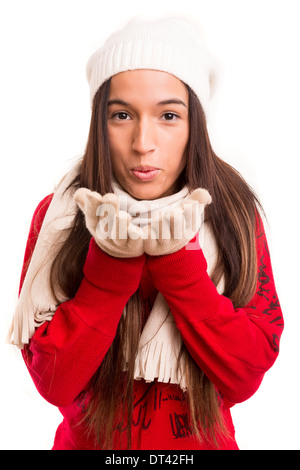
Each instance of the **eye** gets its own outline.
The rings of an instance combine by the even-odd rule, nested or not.
[[[131,117],[127,114],[129,113],[123,112],[119,112],[112,115],[113,120],[114,119],[119,120],[126,120]]]
[[[167,112],[169,113],[166,113],[162,116],[163,120],[168,121],[174,121],[178,118],[180,117],[176,114],[171,112]]]

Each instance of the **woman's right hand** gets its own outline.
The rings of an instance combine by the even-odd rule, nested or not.
[[[103,196],[96,192],[85,188],[79,188],[74,195],[74,199],[85,216],[86,226],[94,238],[99,247],[108,254],[115,257],[124,258],[129,258],[141,256],[144,252],[144,234],[141,228],[131,223],[132,217],[125,211],[120,210],[118,197],[112,193],[108,193]]]

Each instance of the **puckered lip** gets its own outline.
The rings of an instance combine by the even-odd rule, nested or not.
[[[131,168],[131,171],[148,172],[151,171],[159,170],[159,168],[157,167],[145,165],[141,165],[139,166],[138,166]]]

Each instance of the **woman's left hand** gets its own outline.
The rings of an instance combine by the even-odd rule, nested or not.
[[[211,203],[211,197],[206,189],[198,188],[192,192],[192,194],[177,206],[166,211],[161,211],[153,215],[148,226],[148,232],[147,237],[144,242],[144,249],[146,254],[154,256],[169,254],[178,251],[189,243],[198,234],[203,221],[205,206]]]

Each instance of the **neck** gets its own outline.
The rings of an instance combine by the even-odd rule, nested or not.
[[[179,191],[171,195],[152,200],[139,200],[133,197],[123,189],[117,181],[113,181],[112,185],[114,193],[117,195],[120,201],[120,209],[128,212],[133,218],[135,223],[142,226],[146,224],[151,216],[158,211],[166,210],[179,204],[189,195],[189,191],[186,185]]]

